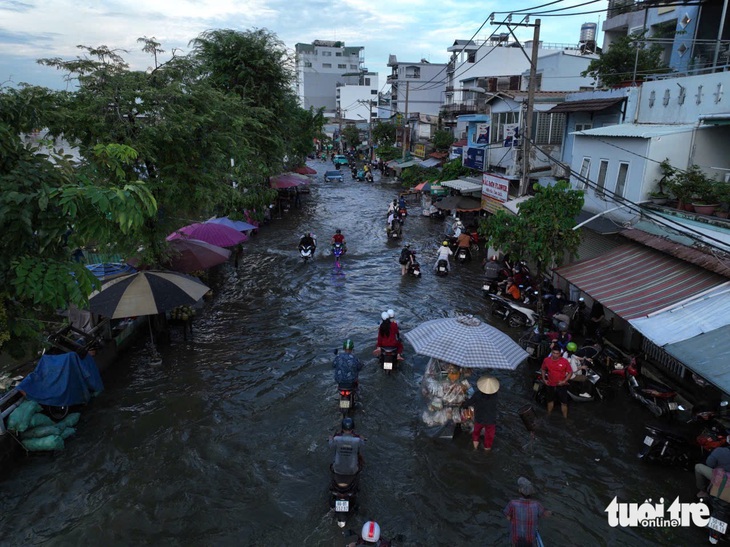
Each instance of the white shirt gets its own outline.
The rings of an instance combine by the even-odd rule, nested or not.
[[[441,246],[438,251],[437,259],[442,260],[440,259],[444,259],[448,260],[448,257],[452,256],[453,254],[452,250],[447,246]]]

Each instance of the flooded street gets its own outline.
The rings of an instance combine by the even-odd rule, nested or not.
[[[352,182],[347,170],[344,183],[316,181],[299,208],[266,226],[246,244],[238,270],[226,264],[218,292],[195,320],[193,340],[186,342],[175,332],[172,344],[160,346],[163,364],[151,366],[142,345],[123,355],[104,377],[106,390],[83,415],[76,434],[56,457],[33,457],[3,482],[2,545],[343,545],[343,536],[328,512],[329,451],[326,438],[340,425],[332,367],[333,350],[349,337],[355,341],[355,354],[367,364],[360,376],[363,408],[354,415],[356,430],[367,438],[359,512],[347,525],[356,531],[369,518],[379,521],[385,538],[401,533],[404,545],[507,545],[509,528],[501,509],[517,495],[516,479],[521,475],[531,478],[538,490],[536,498],[555,514],[539,525],[546,545],[699,545],[707,541],[705,532],[696,528],[631,529],[609,527],[604,510],[613,498],[641,504],[646,498],[691,501],[695,491],[693,473],[643,466],[636,457],[650,413],[621,392],[603,403],[572,404],[568,420],[538,408],[539,428],[533,443],[516,411],[531,400],[532,364],[526,363],[513,372],[496,371],[501,384],[497,436],[492,454],[472,450],[467,437],[450,441],[429,438],[419,416],[425,408],[419,385],[428,358],[417,356],[406,343],[406,363],[397,375],[385,376],[372,355],[381,311],[394,308],[402,333],[429,319],[468,312],[490,322],[488,301],[482,297],[479,264],[453,265],[450,276],[438,279],[431,271],[445,223],[420,216],[416,207],[404,226],[404,241],[411,242],[425,271],[421,280],[401,276],[397,261],[401,246],[385,241],[385,211],[398,186]],[[341,270],[334,267],[327,241],[341,227],[349,245]],[[307,230],[318,235],[317,258],[305,264],[296,251],[299,236]],[[319,172],[331,166],[316,162]]]

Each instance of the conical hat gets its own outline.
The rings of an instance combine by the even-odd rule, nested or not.
[[[477,386],[478,390],[485,394],[490,395],[496,393],[499,389],[500,385],[498,380],[496,378],[489,376],[482,376],[477,382]]]

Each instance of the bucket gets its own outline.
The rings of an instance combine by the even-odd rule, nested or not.
[[[522,407],[517,411],[524,425],[528,431],[532,433],[536,430],[536,416],[534,410],[529,404]]]

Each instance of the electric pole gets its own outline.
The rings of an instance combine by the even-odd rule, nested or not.
[[[409,82],[406,82],[405,107],[404,124],[403,129],[402,156],[402,160],[405,160],[406,153],[407,133],[407,129],[409,128],[408,121],[408,112],[409,90]]]

